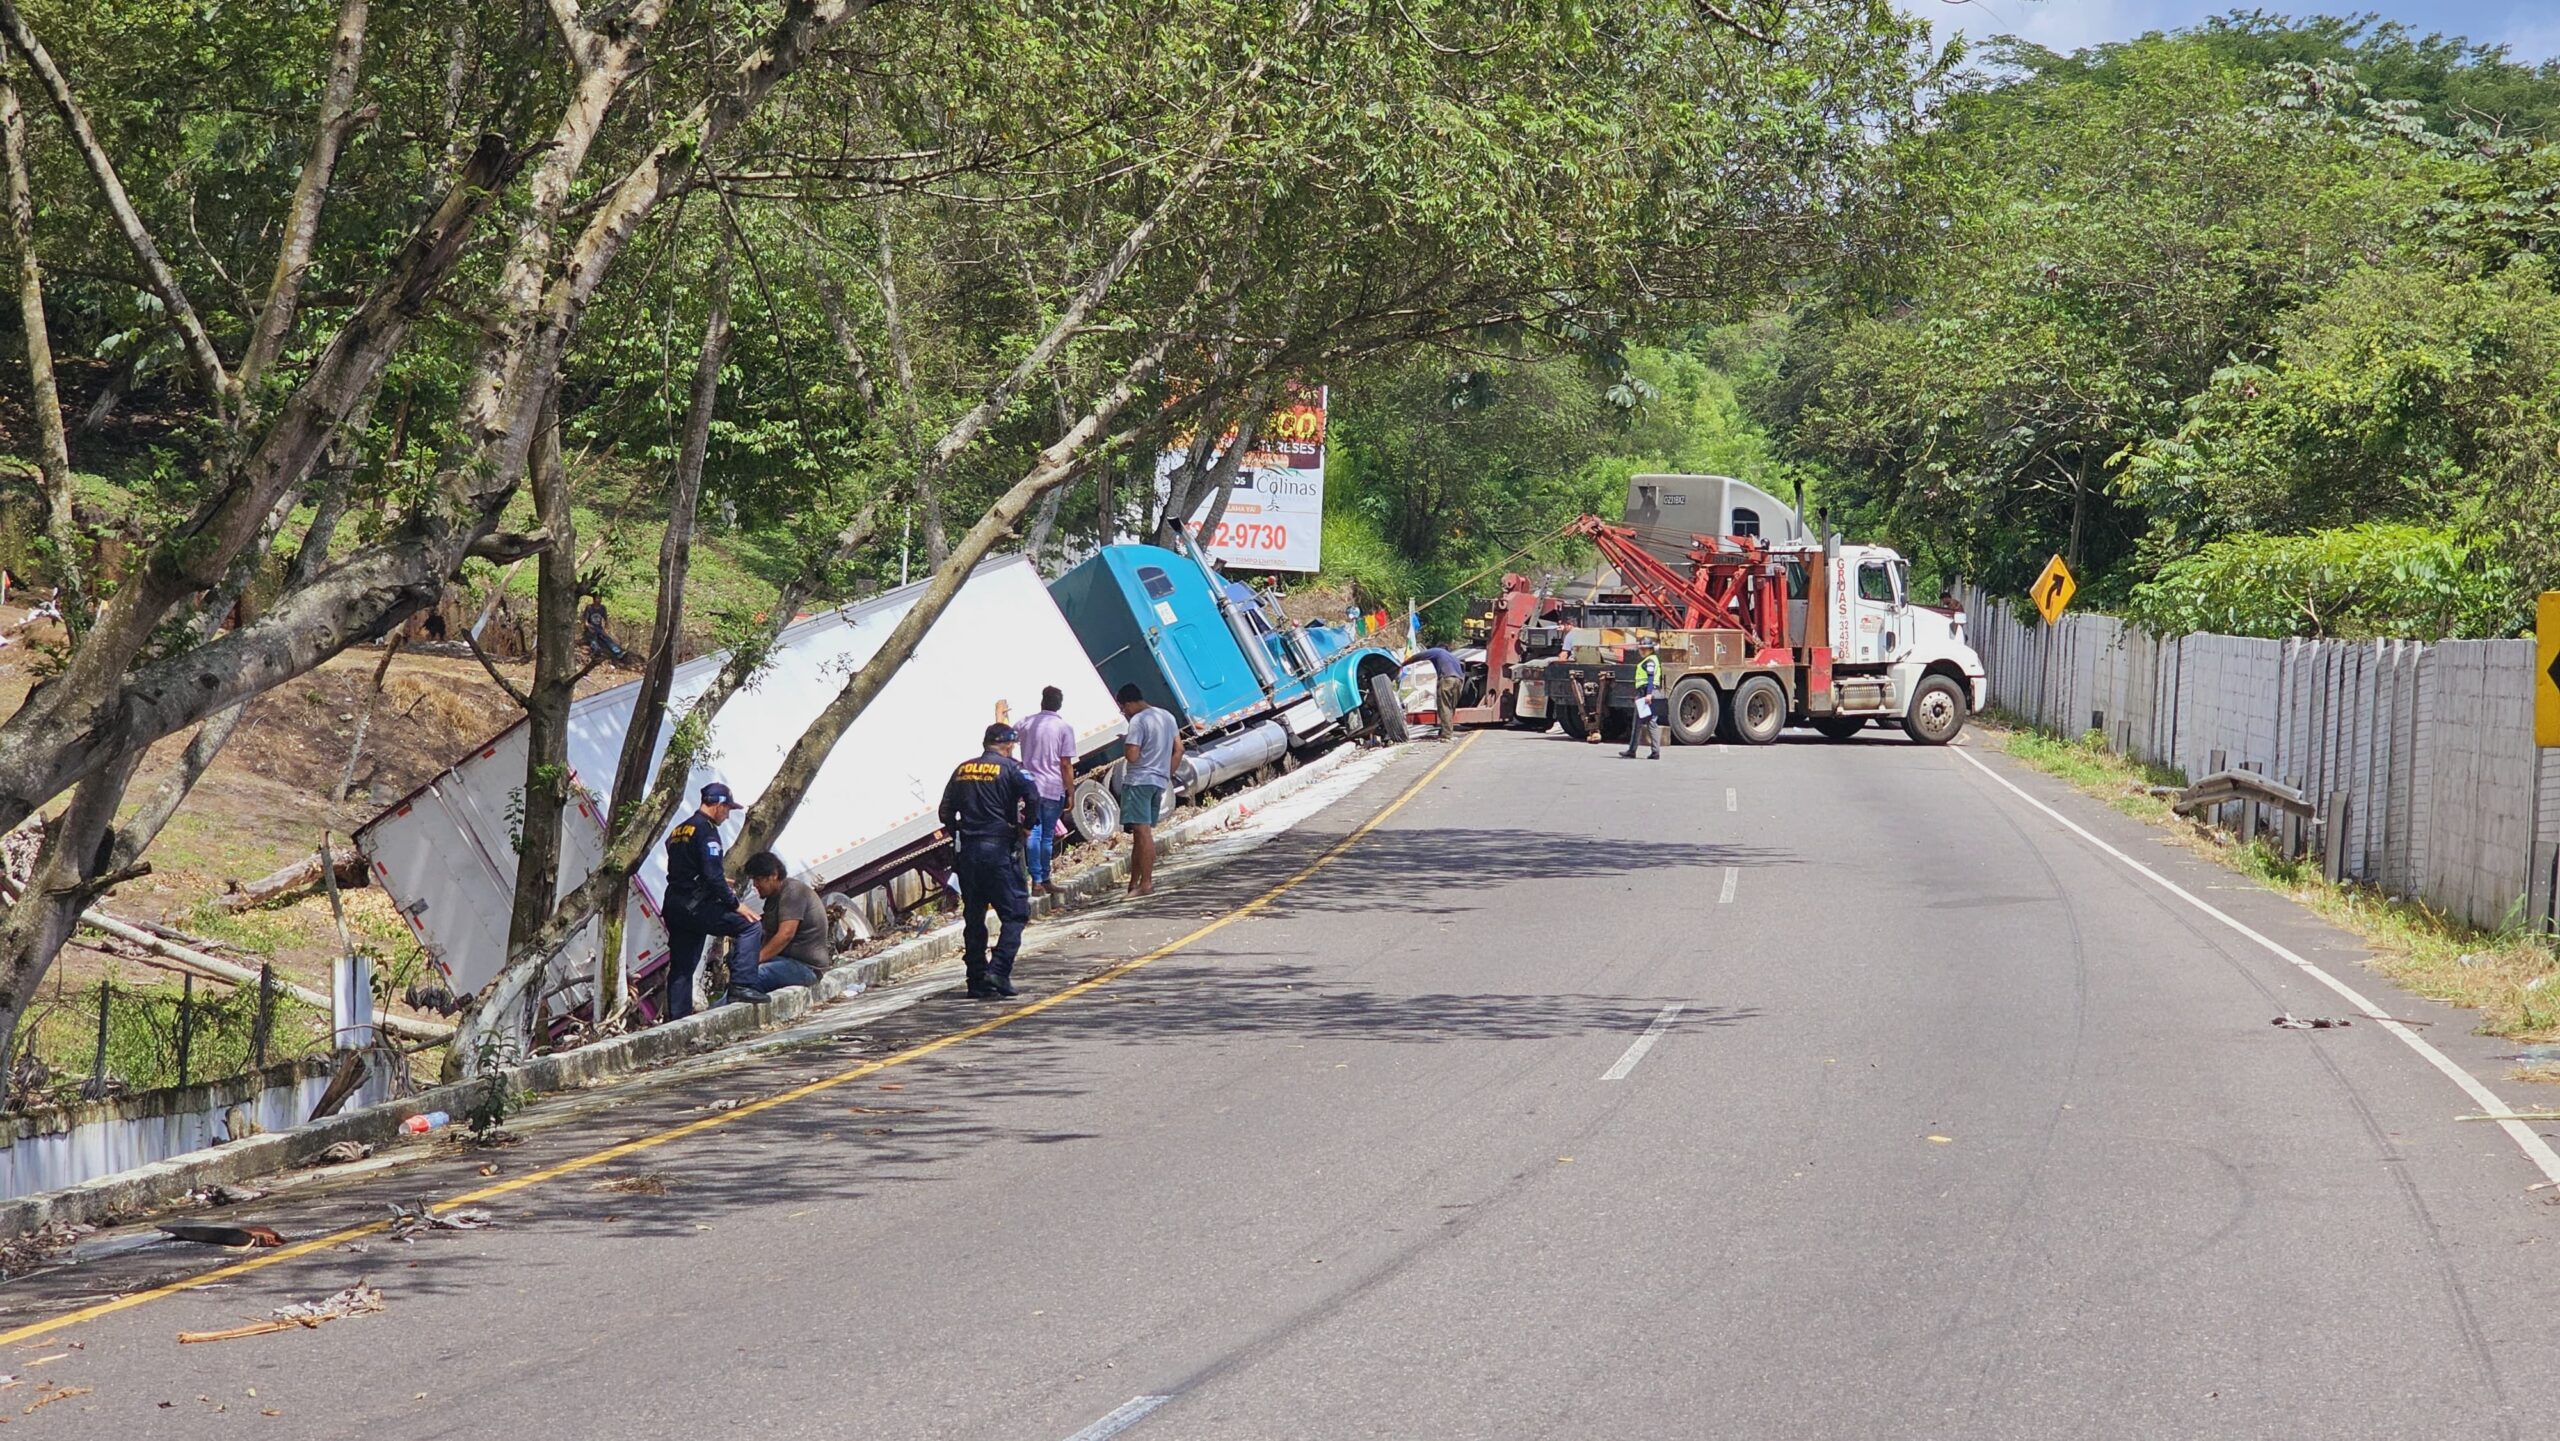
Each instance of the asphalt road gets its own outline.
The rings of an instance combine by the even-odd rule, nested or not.
[[[252,1215],[300,1238],[376,1212],[385,1194],[445,1195],[555,1167],[751,1097],[787,1100],[497,1198],[498,1229],[327,1248],[19,1342],[0,1356],[9,1433],[120,1437],[1419,1438],[1470,1437],[2522,1437],[2560,1432],[2560,1217],[2534,1163],[2446,1077],[2385,1029],[2279,1031],[2271,1016],[2344,1009],[2316,980],[2077,838],[1963,758],[1878,733],[1862,743],[1674,752],[1657,764],[1554,738],[1493,732],[1457,752],[1418,744],[1354,796],[1218,876],[1193,876],[1143,908],[1081,918],[1023,966],[1038,995],[1095,975],[1099,985],[930,1053],[796,1094],[997,1014],[939,997],[852,1034],[601,1108],[576,1126]],[[2351,939],[1980,748],[1968,751],[2077,822],[2394,1010],[2514,1102],[2532,1099],[2461,1017],[2398,994],[2363,969]],[[0,1288],[8,1327],[214,1264],[164,1246]],[[234,1325],[370,1276],[389,1309],[311,1330],[182,1347],[177,1332]],[[1113,972],[1261,897],[1257,908],[1136,969]]]

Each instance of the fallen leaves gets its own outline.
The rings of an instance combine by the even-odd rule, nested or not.
[[[368,1159],[373,1153],[373,1146],[369,1143],[363,1143],[349,1140],[334,1143],[321,1152],[318,1159],[322,1164],[345,1164]]]
[[[638,1173],[609,1178],[595,1183],[591,1189],[604,1193],[660,1196],[667,1194],[669,1185],[665,1177],[657,1173]]]

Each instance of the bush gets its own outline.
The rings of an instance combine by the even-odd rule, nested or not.
[[[2212,543],[2193,555],[2166,564],[2154,580],[2135,587],[2125,617],[2159,634],[2205,631],[2266,638],[2419,639],[2487,638],[2514,634],[2524,621],[2522,586],[2513,571],[2481,546],[2465,543],[2449,531],[2398,523],[2374,523],[2287,536],[2243,535]]]

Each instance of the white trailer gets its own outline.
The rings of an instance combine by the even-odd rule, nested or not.
[[[796,876],[824,889],[916,857],[936,840],[939,795],[952,767],[977,752],[979,733],[1003,708],[1016,721],[1036,711],[1043,686],[1059,686],[1084,753],[1105,745],[1124,724],[1111,695],[1028,558],[1014,556],[981,564],[916,650],[831,753],[774,849]],[[521,721],[370,821],[355,836],[374,873],[456,995],[473,993],[500,971],[514,887],[528,732]],[[720,780],[752,806],[806,726],[878,648],[926,587],[921,582],[794,623],[782,632],[769,666],[718,713],[684,788],[687,807],[702,784]],[[603,851],[606,800],[638,693],[637,682],[589,695],[572,707],[568,753],[572,784],[559,879],[563,894],[583,880]],[[622,931],[625,974],[635,974],[667,949],[659,908],[665,877],[663,847],[654,847],[635,877]],[[663,754],[676,721],[716,675],[725,656],[714,653],[678,666],[652,764]],[[565,949],[543,990],[552,994],[592,976],[601,928],[592,925]]]

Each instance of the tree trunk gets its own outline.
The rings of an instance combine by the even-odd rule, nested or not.
[[[662,540],[655,613],[646,664],[618,762],[606,814],[611,824],[637,807],[647,787],[682,637],[684,596],[710,430],[715,415],[719,376],[729,344],[730,267],[725,254],[717,270],[692,387],[678,461],[670,480],[667,521]],[[607,944],[601,959],[600,993],[611,997],[607,1017],[619,1016],[626,983],[620,972],[620,923],[627,906],[628,872],[614,886],[602,906],[607,925]]]
[[[202,323],[143,222],[64,76],[12,0],[0,0],[0,31],[38,79],[79,156],[90,171],[111,216],[140,263],[150,290],[161,300],[184,341],[184,349],[218,408],[227,407],[233,385]]]
[[[577,565],[572,498],[559,438],[556,400],[546,401],[533,451],[530,479],[538,515],[552,542],[539,558],[534,645],[535,669],[525,700],[530,735],[521,794],[516,880],[508,934],[511,946],[538,926],[555,902],[569,785],[567,758],[568,722],[577,674]]]
[[[37,467],[46,489],[45,536],[53,554],[53,571],[62,591],[61,622],[75,644],[89,623],[88,590],[74,507],[75,494],[45,312],[42,270],[35,247],[33,194],[27,166],[24,116],[15,89],[0,83],[0,149],[5,149],[9,221],[19,260],[21,317],[36,430]]]
[[[897,622],[879,648],[792,745],[775,776],[750,809],[735,850],[742,855],[769,849],[791,820],[807,790],[843,735],[868,707],[947,608],[973,569],[1034,503],[1073,475],[1087,446],[1120,414],[1160,363],[1172,341],[1160,338],[1067,433],[1041,452],[1036,464],[968,531],[933,576],[926,591]]]
[[[2067,552],[2067,565],[2076,575],[2082,568],[2083,538],[2088,499],[2086,461],[2084,456],[2075,467],[2072,476],[2072,507]]]
[[[317,129],[287,210],[283,238],[267,293],[237,372],[246,407],[256,408],[256,388],[283,348],[298,307],[302,278],[312,262],[324,204],[337,159],[360,117],[352,100],[360,69],[369,14],[369,0],[344,0],[333,44]]]
[[[1198,527],[1199,535],[1205,538],[1214,536],[1223,519],[1242,470],[1241,460],[1257,444],[1260,427],[1265,421],[1279,389],[1277,379],[1267,379],[1252,391],[1234,440],[1223,454],[1210,480],[1208,508]]]
[[[920,442],[923,425],[901,295],[896,278],[889,209],[885,201],[877,207],[878,290],[883,306],[884,324],[899,392],[904,433],[900,438],[902,445],[912,451]],[[949,553],[949,541],[941,504],[941,466],[929,460],[919,466],[914,481],[916,500],[923,513],[928,566],[938,568]]]

